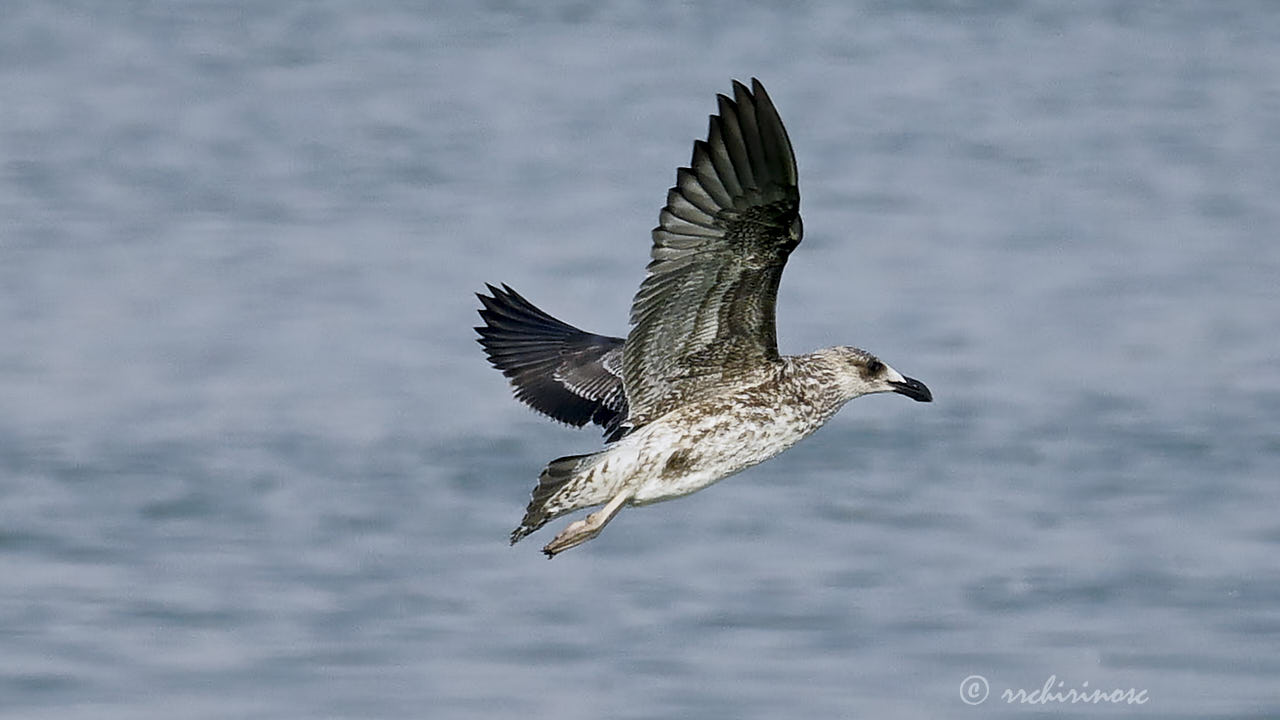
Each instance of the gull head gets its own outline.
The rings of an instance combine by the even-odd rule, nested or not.
[[[932,395],[927,386],[918,380],[903,375],[869,352],[854,347],[840,346],[816,352],[834,372],[836,380],[845,399],[851,399],[868,394],[890,392],[901,394],[920,402],[932,402]]]

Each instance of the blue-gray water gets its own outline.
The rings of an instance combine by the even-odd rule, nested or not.
[[[1010,711],[1000,692],[1044,686],[1145,690],[1144,706],[1022,705],[1014,710],[1070,716],[1277,717],[1280,699],[1280,11],[1269,3],[814,3],[779,9],[740,3],[6,3],[0,31],[0,716],[7,718],[923,718]],[[476,289],[503,280],[570,323],[621,334],[664,194],[732,77],[765,81],[797,146],[807,235],[783,279],[778,320],[784,352],[846,342],[866,347],[934,389],[932,406],[888,395],[854,401],[825,429],[783,456],[685,500],[624,512],[599,538],[548,563],[537,550],[564,520],[511,549],[505,541],[545,460],[597,447],[597,434],[555,426],[517,405],[472,340]],[[976,711],[961,702],[960,682],[972,674],[987,677],[992,696]]]

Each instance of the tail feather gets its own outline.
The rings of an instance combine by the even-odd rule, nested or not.
[[[557,517],[595,502],[575,503],[583,498],[581,489],[569,484],[584,475],[602,452],[561,457],[550,462],[540,475],[521,523],[511,534],[510,541],[513,545],[521,539]]]

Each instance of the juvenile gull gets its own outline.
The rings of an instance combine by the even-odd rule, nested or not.
[[[720,95],[706,141],[695,141],[690,167],[679,169],[652,237],[651,261],[631,309],[627,339],[591,334],[549,316],[507,286],[487,286],[491,295],[478,294],[484,326],[475,329],[491,363],[511,380],[517,398],[554,419],[579,427],[591,422],[604,428],[607,446],[599,452],[557,458],[542,471],[521,524],[511,533],[512,544],[563,514],[600,504],[604,507],[570,524],[542,550],[549,557],[594,538],[623,507],[644,505],[686,495],[779,454],[823,425],[849,400],[869,393],[896,392],[926,403],[933,397],[922,382],[906,377],[864,350],[842,345],[796,356],[779,355],[774,321],[777,289],[786,258],[802,239],[796,160],[780,117],[761,83],[753,78],[751,89],[734,80],[732,98]]]

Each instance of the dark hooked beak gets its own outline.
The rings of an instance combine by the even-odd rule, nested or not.
[[[888,383],[894,388],[893,392],[899,393],[917,401],[924,402],[932,402],[932,395],[928,387],[918,380],[905,376],[903,382],[891,381]]]

